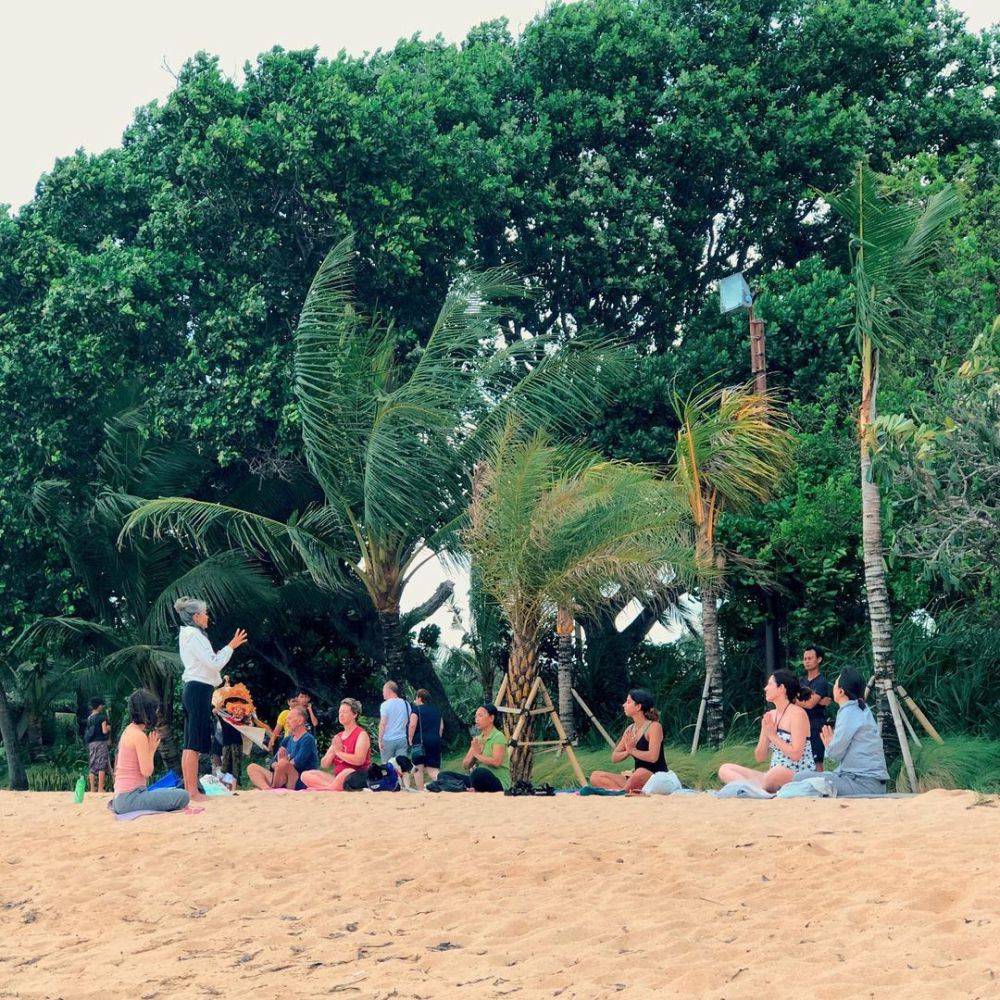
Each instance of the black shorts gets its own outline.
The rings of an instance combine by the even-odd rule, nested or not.
[[[423,766],[436,769],[441,767],[442,747],[440,742],[432,744],[423,744],[422,749],[422,753],[411,753],[411,757],[412,763],[416,766]]]
[[[214,720],[212,708],[212,697],[214,690],[212,685],[195,681],[189,681],[184,684],[182,699],[185,715],[183,749],[207,754],[211,752]]]
[[[825,757],[825,746],[822,741],[818,732],[810,734],[810,744],[812,751],[815,764],[823,763]]]

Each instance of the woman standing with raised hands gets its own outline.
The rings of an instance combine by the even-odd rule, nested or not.
[[[182,699],[185,715],[182,767],[184,786],[192,800],[201,800],[206,797],[198,790],[198,755],[211,752],[213,722],[212,697],[214,689],[222,684],[221,670],[229,661],[234,651],[247,641],[247,632],[238,628],[230,642],[216,653],[213,648],[207,634],[209,619],[206,602],[185,595],[174,602],[174,608],[180,619],[179,652],[183,667],[182,681],[184,685]]]

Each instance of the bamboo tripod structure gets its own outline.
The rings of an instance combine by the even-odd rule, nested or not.
[[[505,675],[498,690],[494,702],[501,713],[516,716],[517,720],[508,741],[508,747],[559,747],[565,750],[572,766],[575,775],[581,787],[588,783],[554,704],[546,686],[539,675],[535,678],[524,705],[517,705],[511,696],[507,675]],[[555,740],[534,740],[521,742],[520,737],[530,717],[548,715],[559,738]],[[540,695],[542,699],[542,707],[534,707]]]
[[[894,726],[900,746],[911,792],[917,792],[917,780],[909,743],[911,738],[918,747],[922,745],[917,733],[903,710],[900,699],[931,739],[939,744],[945,742],[923,712],[902,686],[893,679],[889,679],[877,683],[880,692],[884,693],[889,706]],[[876,682],[873,675],[866,686],[865,695],[867,701]]]

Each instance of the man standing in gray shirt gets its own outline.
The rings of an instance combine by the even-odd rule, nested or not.
[[[394,757],[407,754],[409,749],[408,738],[408,726],[410,711],[409,703],[399,697],[399,688],[397,683],[391,680],[386,682],[383,688],[383,701],[380,707],[380,718],[378,734],[378,741],[381,760],[383,764]]]

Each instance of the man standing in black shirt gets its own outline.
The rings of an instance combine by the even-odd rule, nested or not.
[[[832,688],[829,682],[821,672],[822,654],[816,645],[808,645],[803,651],[803,663],[805,674],[801,681],[809,687],[814,694],[798,703],[806,710],[810,723],[810,742],[817,771],[824,771],[823,763],[825,755],[825,746],[820,737],[820,733],[827,720],[826,707],[832,701]]]

